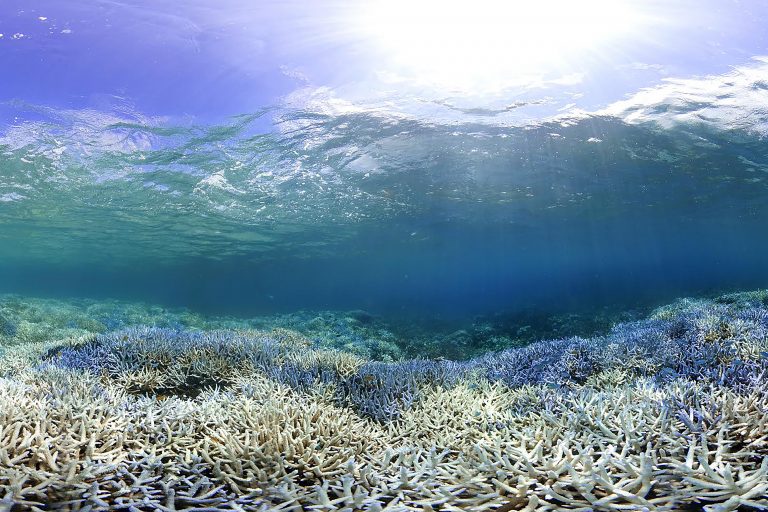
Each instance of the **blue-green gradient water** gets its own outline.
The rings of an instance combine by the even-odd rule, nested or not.
[[[609,307],[625,309],[668,301],[675,297],[768,286],[768,145],[765,140],[768,69],[763,62],[744,73],[719,77],[710,93],[675,91],[651,101],[636,98],[598,112],[579,112],[537,120],[506,122],[495,111],[460,111],[450,123],[378,110],[327,112],[282,106],[232,117],[214,125],[142,116],[132,110],[61,109],[17,102],[4,105],[5,129],[0,136],[0,281],[4,292],[38,295],[112,297],[188,307],[206,312],[252,314],[303,309],[362,309],[393,317],[455,319],[515,310],[578,311]]]

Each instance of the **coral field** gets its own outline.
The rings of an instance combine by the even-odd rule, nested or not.
[[[685,300],[654,310],[647,319],[615,324],[606,335],[545,341],[463,360],[370,358],[371,341],[359,339],[363,351],[321,343],[290,328],[229,320],[212,321],[187,313],[145,309],[108,326],[95,304],[70,308],[5,299],[0,316],[0,510],[260,511],[343,510],[595,511],[768,510],[768,293],[758,291],[697,300]]]

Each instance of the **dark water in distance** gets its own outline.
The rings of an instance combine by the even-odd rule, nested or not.
[[[251,314],[302,309],[364,309],[391,316],[455,318],[506,310],[581,311],[607,306],[618,309],[665,302],[675,297],[768,286],[768,145],[763,134],[765,110],[746,104],[735,118],[713,100],[709,105],[696,101],[624,107],[623,111],[576,115],[523,125],[484,122],[442,123],[372,112],[325,114],[299,110],[276,109],[234,118],[219,126],[172,125],[135,114],[56,110],[23,104],[5,105],[38,119],[9,124],[0,139],[0,291],[39,295],[133,298],[216,313]],[[759,75],[744,86],[766,95]]]

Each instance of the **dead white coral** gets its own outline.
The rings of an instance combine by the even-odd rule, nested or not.
[[[365,418],[333,401],[333,390],[320,385],[302,392],[275,382],[259,371],[227,374],[232,379],[228,388],[204,387],[197,395],[128,393],[135,386],[161,387],[202,376],[194,363],[206,354],[191,354],[180,375],[133,374],[130,383],[52,366],[18,372],[11,378],[0,378],[0,497],[20,510],[36,507],[125,508],[247,510],[542,511],[566,510],[673,511],[692,506],[714,511],[768,507],[768,395],[762,389],[740,394],[726,388],[681,381],[662,386],[609,370],[580,387],[565,390],[542,386],[511,387],[473,375],[450,387],[422,384],[412,407],[387,425]],[[293,365],[305,360],[342,372],[344,357],[335,351],[288,353]]]
[[[350,377],[358,373],[359,369],[366,363],[366,360],[355,354],[336,350],[324,349],[307,349],[299,351],[292,351],[285,354],[284,362],[293,365],[298,368],[306,369],[317,368],[333,371],[342,378]]]

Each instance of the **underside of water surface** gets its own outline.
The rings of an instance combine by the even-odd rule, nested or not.
[[[299,111],[273,111],[241,117],[215,127],[171,126],[146,119],[121,120],[93,112],[38,110],[41,119],[9,130],[0,140],[3,157],[0,163],[0,269],[5,291],[64,296],[125,297],[219,313],[291,312],[300,309],[367,309],[375,312],[426,317],[467,316],[532,307],[551,311],[656,305],[683,295],[709,294],[760,286],[768,282],[766,263],[766,145],[754,125],[735,127],[703,122],[700,105],[645,105],[650,121],[635,124],[609,115],[584,115],[518,127],[477,124],[445,125],[372,113],[325,115]],[[670,128],[661,126],[652,109],[666,113],[673,107],[684,111]],[[276,123],[277,131],[261,126],[265,122]],[[743,86],[759,87],[757,78]]]

